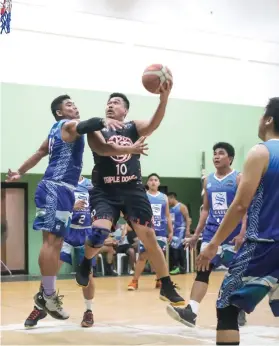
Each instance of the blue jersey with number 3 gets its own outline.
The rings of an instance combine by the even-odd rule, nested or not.
[[[75,141],[70,143],[63,141],[61,134],[62,125],[69,120],[64,119],[55,123],[51,129],[48,137],[49,147],[49,163],[44,176],[42,180],[49,180],[60,183],[64,183],[72,185],[76,187],[81,173],[82,165],[82,160],[84,148],[84,136],[78,137]]]
[[[166,195],[160,192],[159,192],[155,195],[153,195],[147,192],[147,196],[151,205],[152,210],[153,214],[154,226],[155,233],[157,237],[167,237],[167,231],[166,212],[166,206],[167,204],[166,199]]]
[[[75,196],[75,203],[79,200],[84,200],[85,202],[85,207],[81,210],[74,210],[73,213],[70,228],[73,229],[86,229],[91,228],[91,216],[89,204],[89,191],[92,190],[93,186],[90,180],[86,178],[83,178],[82,180],[78,182],[78,185],[74,192]]]

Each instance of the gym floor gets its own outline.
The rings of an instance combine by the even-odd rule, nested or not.
[[[61,294],[65,295],[64,302],[64,307],[70,314],[70,318],[65,321],[58,321],[49,317],[39,322],[36,328],[26,330],[23,325],[24,321],[33,308],[33,295],[38,291],[39,281],[21,281],[1,282],[1,323],[2,345],[157,345],[214,345],[216,320],[215,304],[224,272],[213,272],[211,278],[208,293],[201,305],[196,329],[189,328],[171,319],[166,312],[166,303],[158,299],[159,292],[154,287],[155,283],[154,276],[145,276],[140,279],[138,291],[127,292],[127,286],[131,278],[126,276],[113,278],[106,277],[96,278],[96,296],[93,307],[95,322],[94,327],[87,329],[81,328],[80,324],[84,310],[82,292],[73,279],[57,280],[57,286]],[[268,302],[266,298],[247,319],[247,325],[241,329],[241,345],[279,345],[279,319],[274,318],[269,308]],[[174,276],[173,281],[179,285],[181,294],[188,300],[194,278],[194,274]]]

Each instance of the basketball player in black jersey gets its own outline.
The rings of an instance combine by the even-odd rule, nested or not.
[[[111,228],[117,221],[122,211],[126,219],[135,231],[144,245],[154,269],[162,284],[160,298],[169,302],[173,305],[185,305],[184,299],[178,295],[173,284],[170,279],[164,256],[156,240],[152,222],[152,212],[141,177],[140,155],[127,155],[104,157],[93,152],[95,164],[92,173],[92,181],[94,185],[94,192],[91,196],[90,202],[94,219],[92,236],[87,241],[85,256],[76,274],[77,283],[82,286],[88,286],[89,280],[91,258],[97,254],[104,241],[109,234]],[[123,146],[131,146],[139,137],[151,135],[159,126],[164,117],[170,91],[170,85],[166,84],[160,88],[160,103],[153,117],[149,120],[138,120],[126,122],[122,129],[110,130],[104,130],[88,135],[88,142],[92,151],[98,149],[98,139],[108,143],[116,143]],[[110,94],[106,109],[106,117],[124,122],[129,109],[129,101],[126,96],[120,93]]]

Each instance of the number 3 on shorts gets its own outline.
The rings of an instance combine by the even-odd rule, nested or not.
[[[85,215],[81,215],[78,221],[78,223],[82,225],[83,224],[84,224],[85,219]]]

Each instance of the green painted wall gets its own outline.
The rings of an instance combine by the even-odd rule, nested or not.
[[[153,170],[165,177],[200,177],[200,170],[201,152],[206,151],[207,170],[212,170],[211,158],[212,154],[211,149],[213,144],[218,141],[227,141],[234,145],[236,150],[235,168],[240,169],[246,152],[257,140],[257,130],[258,120],[262,111],[261,108],[255,107],[183,100],[170,99],[165,119],[160,127],[148,140],[150,151],[149,156],[142,158],[142,167],[143,175],[147,175]],[[53,98],[62,93],[70,94],[80,109],[81,117],[85,119],[94,116],[103,116],[105,106],[109,93],[95,91],[9,84],[3,83],[0,91],[2,95],[2,108],[1,161],[2,173],[9,168],[17,168],[29,155],[33,153],[46,137],[53,122],[53,118],[50,112],[50,104]],[[128,119],[147,119],[151,117],[158,103],[158,97],[146,97],[134,95],[129,95],[131,102],[131,108]],[[90,151],[87,147],[84,158],[84,173],[90,174],[92,166],[92,156]],[[33,169],[31,173],[43,173],[46,165],[45,159]]]

